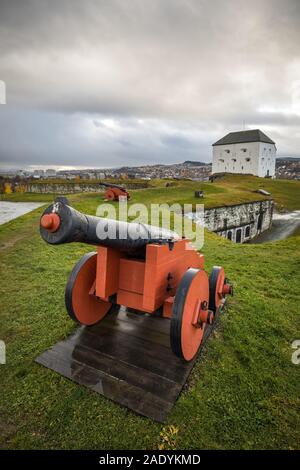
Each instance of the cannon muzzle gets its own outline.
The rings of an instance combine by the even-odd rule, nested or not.
[[[169,243],[179,238],[175,232],[161,228],[141,223],[130,223],[83,214],[72,207],[60,201],[57,201],[50,205],[44,212],[40,220],[40,232],[42,237],[47,243],[54,244],[60,244],[74,242],[79,242],[94,245],[100,245],[118,249],[133,254],[140,254],[144,252],[147,244],[152,243]]]

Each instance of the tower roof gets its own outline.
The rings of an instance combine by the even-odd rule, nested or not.
[[[239,143],[258,142],[270,143],[275,145],[275,142],[271,139],[259,129],[253,130],[247,130],[235,132],[231,132],[213,144],[213,146],[219,145],[223,145]]]

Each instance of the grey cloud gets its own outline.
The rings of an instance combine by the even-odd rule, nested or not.
[[[163,126],[160,120],[151,119],[140,122],[134,119],[110,119],[111,126],[102,124],[108,121],[107,116],[98,116],[97,120],[101,125],[95,128],[94,121],[88,114],[75,114],[71,115],[30,109],[11,108],[7,107],[5,113],[0,112],[0,128],[5,138],[0,140],[0,151],[2,163],[5,167],[38,165],[50,164],[58,166],[72,166],[107,167],[123,165],[135,165],[139,164],[180,162],[188,158],[210,160],[210,151],[203,134],[199,139],[199,129],[189,127],[188,131],[176,121],[164,121]],[[185,131],[187,133],[185,139],[189,146],[176,145],[172,140],[179,137],[184,140]]]
[[[150,160],[182,159],[187,154],[197,159],[210,159],[210,143],[228,131],[240,129],[244,120],[250,127],[260,127],[276,139],[279,151],[299,155],[300,143],[299,127],[300,113],[300,0],[201,0],[48,0],[0,0],[0,77],[7,85],[7,105],[0,107],[0,158],[19,164],[20,160],[62,162],[81,161],[93,166],[99,154],[105,154],[108,164],[115,165]],[[114,130],[104,123],[105,118],[112,119],[117,123]],[[14,128],[18,138],[14,139]]]
[[[194,148],[195,146],[195,142],[191,139],[183,135],[172,133],[174,134],[163,136],[161,138],[162,143],[167,146],[180,148],[183,149],[187,149]]]
[[[78,166],[98,168],[153,163],[167,163],[181,162],[188,159],[192,160],[211,161],[211,144],[222,135],[215,127],[213,131],[200,123],[183,122],[175,120],[147,119],[142,121],[131,118],[108,119],[106,115],[98,115],[96,121],[101,125],[95,128],[95,119],[87,114],[67,114],[23,108],[7,107],[0,108],[0,125],[1,133],[0,147],[1,163],[6,168],[15,167],[22,168],[34,165],[49,165],[74,167]],[[268,132],[276,141],[281,140],[280,154],[294,155],[293,142],[285,128],[276,128],[269,127]]]

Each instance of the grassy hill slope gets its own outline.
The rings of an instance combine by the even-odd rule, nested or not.
[[[228,175],[212,183],[208,182],[195,182],[183,180],[178,181],[176,180],[168,182],[173,185],[166,188],[167,181],[163,180],[151,180],[151,187],[140,190],[130,190],[132,203],[145,203],[192,204],[194,205],[204,203],[206,208],[237,204],[254,200],[263,200],[267,197],[255,192],[259,188],[264,189],[270,192],[278,210],[294,210],[300,207],[300,181],[292,180],[274,180],[244,175]],[[15,193],[0,196],[3,200],[16,201],[49,201],[53,200],[53,194]],[[71,195],[71,200],[78,202],[91,199],[94,204],[95,196],[89,193]],[[204,190],[204,199],[199,199],[194,197],[195,190]],[[102,193],[99,193],[98,198],[100,204],[103,200]]]
[[[235,296],[229,300],[228,311],[222,315],[218,327],[207,345],[205,352],[197,363],[184,390],[169,417],[168,423],[163,426],[141,417],[35,363],[36,356],[74,330],[74,323],[68,318],[64,305],[64,289],[68,274],[81,255],[91,250],[86,245],[74,244],[54,247],[45,244],[39,237],[38,222],[42,208],[0,227],[0,270],[1,274],[0,295],[0,336],[7,344],[7,365],[0,365],[0,448],[81,448],[106,449],[207,448],[220,449],[299,448],[300,430],[299,367],[291,362],[291,342],[299,338],[300,325],[299,310],[299,235],[283,241],[262,245],[237,245],[206,232],[204,251],[208,272],[214,264],[222,264],[235,287]],[[170,202],[170,193],[180,200],[191,197],[185,194],[198,186],[205,188],[207,199],[212,196],[229,201],[234,178],[230,177],[213,184],[184,183],[178,194],[179,188],[155,189],[150,193],[143,190],[135,192],[133,201]],[[298,185],[282,183],[279,190],[274,181],[262,180],[274,194],[278,206],[282,204],[287,209],[300,208],[295,195]],[[93,214],[102,197],[94,194],[72,195],[72,202],[77,209]],[[236,182],[235,195],[244,194],[256,187],[256,179],[248,178]]]

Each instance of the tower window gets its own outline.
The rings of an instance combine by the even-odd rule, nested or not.
[[[245,153],[246,151],[247,153],[247,148],[241,148],[241,151]]]
[[[227,149],[224,151],[229,154],[231,152],[229,151],[231,150]]]
[[[251,161],[251,158],[246,158],[246,161],[249,162]]]

